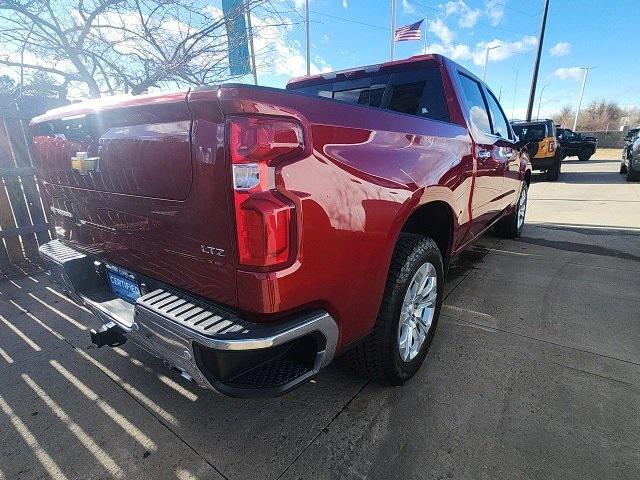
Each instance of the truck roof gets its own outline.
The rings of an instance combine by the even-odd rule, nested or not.
[[[398,69],[406,70],[407,69],[417,68],[426,63],[441,65],[445,63],[445,57],[438,54],[425,54],[423,55],[418,55],[403,59],[353,68],[344,70],[321,73],[316,75],[296,77],[289,80],[287,84],[287,89],[294,87],[300,87],[323,83],[330,81],[363,76],[376,72],[392,71]]]
[[[70,120],[97,113],[119,108],[135,107],[150,104],[173,103],[186,101],[189,91],[216,90],[222,87],[237,87],[241,86],[264,89],[249,84],[228,84],[210,85],[175,91],[138,95],[120,95],[87,100],[71,104],[51,110],[33,119],[31,123],[35,124],[57,119]],[[356,78],[360,75],[364,76],[373,72],[382,71],[406,70],[420,67],[426,63],[441,65],[445,62],[445,57],[437,54],[426,54],[378,64],[358,67],[341,71],[330,72],[307,77],[300,77],[289,80],[287,88],[311,85],[342,77]]]

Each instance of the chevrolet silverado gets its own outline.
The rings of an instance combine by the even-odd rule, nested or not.
[[[449,260],[491,227],[506,237],[516,238],[523,229],[531,171],[524,145],[515,135],[494,94],[478,78],[454,62],[437,55],[425,55],[394,62],[291,80],[285,90],[236,84],[197,88],[181,92],[88,101],[53,110],[31,121],[40,178],[58,237],[39,248],[52,276],[72,299],[90,309],[105,325],[91,335],[96,346],[114,346],[130,339],[202,386],[230,396],[246,397],[280,395],[308,380],[342,352],[354,368],[385,384],[400,385],[413,376],[424,360],[436,330]]]

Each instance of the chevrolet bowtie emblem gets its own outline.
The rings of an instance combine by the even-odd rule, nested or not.
[[[75,157],[72,157],[71,160],[72,168],[82,174],[86,174],[88,172],[95,172],[99,171],[99,157],[88,157],[88,152],[77,152]]]

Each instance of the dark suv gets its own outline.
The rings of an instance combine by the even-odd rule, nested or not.
[[[597,149],[597,138],[592,136],[586,136],[568,129],[562,128],[557,128],[557,137],[560,143],[563,159],[572,156],[577,156],[580,161],[588,161]]]
[[[622,174],[626,174],[627,181],[640,181],[640,136],[638,131],[634,138],[628,146],[624,148],[620,172]]]

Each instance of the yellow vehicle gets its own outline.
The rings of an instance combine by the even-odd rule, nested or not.
[[[553,121],[547,119],[528,122],[512,122],[513,129],[520,139],[533,142],[537,142],[537,150],[534,156],[530,158],[532,169],[537,170],[546,171],[548,180],[557,182],[561,169],[562,156],[559,150],[559,143],[556,137],[556,129]]]

